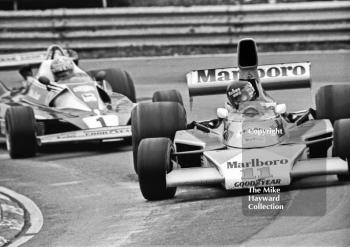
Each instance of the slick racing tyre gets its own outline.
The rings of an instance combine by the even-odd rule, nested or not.
[[[316,94],[316,114],[318,119],[329,119],[333,124],[335,120],[341,119],[350,118],[350,84],[345,84],[341,85],[328,85],[320,88]]]
[[[176,187],[167,188],[166,183],[166,174],[173,170],[171,159],[171,155],[173,151],[172,141],[168,138],[148,138],[141,141],[138,150],[138,171],[139,183],[141,191],[145,199],[152,201],[153,200],[160,200],[164,199],[173,198],[176,192]]]
[[[182,106],[183,104],[183,100],[181,94],[176,90],[166,90],[162,91],[158,91],[154,92],[152,99],[153,102],[176,102],[181,104]]]
[[[35,121],[34,114],[32,108],[23,106],[15,106],[7,109],[5,116],[6,136],[6,142],[10,157],[14,159],[17,158],[22,158],[31,157],[35,156],[37,144],[36,140]]]
[[[333,156],[339,157],[348,162],[348,168],[350,171],[350,119],[341,119],[334,122],[334,131],[333,133],[334,137],[333,142],[334,140],[333,147]],[[347,174],[338,174],[338,179],[341,181],[350,181],[350,173],[349,170]]]
[[[129,73],[125,71],[123,71],[119,69],[114,69],[110,68],[112,69],[108,69],[102,70],[106,72],[105,80],[111,85],[113,92],[119,93],[124,95],[128,97],[131,101],[135,103],[136,101],[136,96],[134,84],[132,79]],[[92,70],[94,71],[89,71],[90,76],[95,77],[95,75],[101,70]]]
[[[134,163],[134,167],[136,174],[137,172],[138,147],[141,140],[147,138],[161,137],[165,137],[173,140],[176,131],[186,129],[187,122],[186,117],[186,113],[184,107],[178,103],[174,102],[158,102],[156,103],[141,103],[136,106],[133,110],[131,115],[132,135],[132,142]]]

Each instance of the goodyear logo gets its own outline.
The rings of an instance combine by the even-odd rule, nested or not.
[[[117,128],[119,129],[105,130],[90,131],[86,131],[84,132],[86,136],[97,136],[104,135],[121,134],[127,134],[131,133],[131,132],[130,128]]]
[[[240,188],[251,187],[268,186],[276,186],[280,185],[282,180],[280,179],[256,179],[258,180],[249,181],[245,181],[235,182],[234,185],[235,187]]]

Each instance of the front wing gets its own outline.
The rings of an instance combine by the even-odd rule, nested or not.
[[[223,185],[227,190],[242,189],[252,187],[281,186],[289,185],[293,178],[321,175],[344,174],[348,173],[348,166],[347,162],[337,157],[306,159],[304,156],[305,146],[298,144],[296,145],[283,145],[260,150],[255,149],[245,150],[242,156],[242,150],[235,149],[208,151],[203,154],[208,160],[210,164],[209,166],[190,168],[183,168],[175,169],[166,175],[166,181],[167,187],[174,187],[184,185],[196,185],[219,184]]]

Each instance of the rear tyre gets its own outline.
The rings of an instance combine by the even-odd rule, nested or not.
[[[347,174],[338,174],[338,177],[339,181],[350,181],[350,148],[349,150],[350,144],[350,119],[341,119],[334,122],[334,131],[333,156],[335,156],[339,157],[348,162],[348,168],[349,170]]]
[[[171,141],[174,138],[176,131],[186,129],[187,122],[186,117],[186,113],[184,107],[178,103],[174,102],[159,102],[155,103],[141,103],[136,106],[133,110],[131,115],[132,123],[132,143],[133,149],[134,169],[137,174],[137,167],[138,147],[141,140],[146,138],[163,137],[169,138]]]
[[[346,84],[342,85],[328,85],[320,88],[316,94],[316,114],[318,119],[329,119],[333,124],[336,120],[350,118],[350,96],[349,98],[350,92],[350,84]]]
[[[172,141],[168,138],[148,138],[141,141],[138,150],[138,171],[139,183],[141,191],[145,199],[152,201],[153,200],[160,200],[164,199],[173,198],[176,192],[176,187],[167,188],[166,183],[166,174],[173,170],[172,166],[171,155],[174,150],[172,145]]]
[[[106,74],[105,79],[107,81],[108,81],[112,88],[113,92],[119,93],[124,95],[128,97],[131,101],[135,103],[136,101],[136,96],[134,84],[132,79],[129,73],[128,72],[117,69],[109,68],[111,69],[106,69],[104,70]],[[92,70],[94,71],[89,71],[90,76],[95,77],[95,75],[101,70]]]
[[[181,104],[182,106],[183,104],[183,100],[181,94],[176,90],[166,90],[162,91],[157,91],[153,94],[152,101],[155,102],[176,102]]]
[[[347,106],[350,106],[350,99],[348,96],[350,93],[350,84],[345,84],[343,85],[329,85],[321,87],[317,92],[315,97],[316,105],[316,115],[317,119],[329,119],[333,125],[336,120],[350,118],[350,108]],[[325,141],[325,142],[313,144],[309,147],[310,149],[310,157],[314,158],[323,157],[327,157],[327,151],[332,144],[332,141]]]
[[[10,157],[14,159],[19,158],[24,158],[31,157],[35,156],[37,147],[35,125],[35,119],[34,114],[32,108],[28,107],[20,106],[16,106],[8,108],[5,115],[6,133],[6,142]]]

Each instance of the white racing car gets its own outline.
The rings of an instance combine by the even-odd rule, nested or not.
[[[185,110],[182,103],[181,95],[175,90],[155,92],[152,103],[141,103],[132,112],[133,149],[135,170],[138,174],[141,192],[147,200],[158,200],[174,197],[177,186],[190,185],[222,184],[225,189],[230,190],[253,187],[274,186],[285,186],[290,184],[294,178],[317,175],[337,174],[340,180],[349,180],[350,136],[350,85],[329,85],[319,89],[316,96],[316,110],[311,109],[294,113],[287,113],[285,105],[274,102],[270,99],[243,102],[237,109],[228,103],[226,107],[218,109],[216,119],[210,121],[187,123]],[[255,80],[258,93],[266,96],[264,90],[303,88],[311,88],[310,71],[310,62],[258,66],[258,60],[255,41],[251,39],[244,39],[239,42],[238,51],[238,68],[213,69],[192,71],[186,75],[190,97],[202,95],[225,93],[229,84],[234,81]]]

